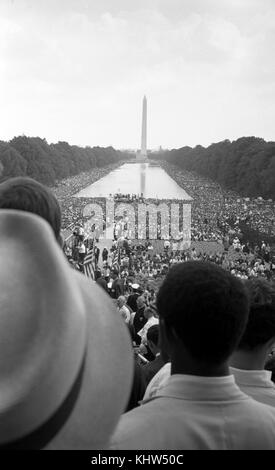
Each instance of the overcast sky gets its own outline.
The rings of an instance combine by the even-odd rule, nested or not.
[[[140,146],[142,99],[145,93],[148,99],[148,148],[177,148],[186,145],[207,145],[227,138],[233,140],[241,136],[253,135],[275,141],[275,0],[0,0],[0,140],[8,140],[15,135],[41,136],[51,142],[64,140],[77,145],[106,146],[111,145],[117,148],[136,148]]]

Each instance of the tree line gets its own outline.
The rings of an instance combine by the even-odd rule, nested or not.
[[[56,144],[48,144],[46,140],[38,137],[17,136],[8,142],[0,141],[0,181],[11,177],[20,176],[29,176],[46,185],[53,185],[57,180],[76,175],[82,172],[90,170],[96,167],[101,167],[130,157],[127,153],[116,150],[112,147],[79,147],[75,145],[70,145],[66,142],[59,142]]]
[[[251,197],[263,197],[265,200],[270,198],[275,199],[275,142],[267,142],[263,139],[254,137],[243,137],[231,142],[228,140],[212,144],[206,148],[199,145],[193,148],[187,146],[182,148],[159,152],[151,155],[151,158],[163,159],[180,167],[211,179],[217,182],[222,186],[228,189],[233,190],[244,196]]]

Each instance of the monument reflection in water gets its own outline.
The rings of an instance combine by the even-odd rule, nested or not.
[[[143,194],[144,198],[161,199],[178,199],[187,201],[192,199],[185,190],[180,187],[161,167],[153,165],[151,166],[149,162],[143,163],[127,163],[114,170],[99,180],[80,191],[74,196],[88,198],[105,197],[119,193],[126,194]]]

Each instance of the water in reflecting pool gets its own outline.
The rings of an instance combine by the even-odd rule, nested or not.
[[[111,194],[113,195],[118,193],[127,194],[142,194],[146,198],[171,199],[179,199],[190,200],[191,198],[161,167],[144,163],[127,163],[114,170],[104,177],[75,194],[76,197],[107,197]]]

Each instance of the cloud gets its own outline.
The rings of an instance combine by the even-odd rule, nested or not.
[[[270,105],[275,96],[274,84],[275,12],[274,4],[267,0],[268,11],[263,11],[260,0],[221,1],[215,0],[199,0],[195,1],[163,0],[132,2],[122,0],[112,1],[65,0],[57,1],[20,0],[9,1],[3,0],[0,6],[0,105],[5,111],[1,119],[2,140],[20,132],[43,135],[49,140],[66,140],[78,144],[129,146],[138,146],[140,134],[141,100],[144,93],[148,95],[148,115],[150,126],[148,137],[150,145],[178,146],[187,144],[207,143],[224,138],[234,138],[239,135],[261,131],[263,137],[271,138]],[[264,125],[260,125],[256,114],[261,115]]]

